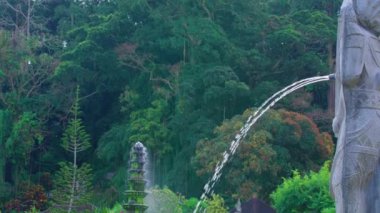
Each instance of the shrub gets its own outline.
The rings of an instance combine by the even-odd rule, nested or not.
[[[26,189],[19,198],[15,199],[12,200],[5,204],[5,206],[6,210],[10,212],[13,211],[29,211],[33,209],[40,210],[44,210],[46,209],[48,204],[48,200],[43,187],[39,185],[33,185],[29,187],[26,187]]]
[[[326,162],[318,173],[312,172],[308,175],[302,176],[299,172],[295,171],[292,177],[284,180],[284,181],[271,195],[272,200],[277,212],[280,213],[287,212],[285,213],[312,212],[334,212],[334,203],[330,195],[329,190],[329,181],[330,177],[329,166],[329,162]]]

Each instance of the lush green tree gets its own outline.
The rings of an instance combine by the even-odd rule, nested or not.
[[[93,4],[88,4],[87,1],[66,1],[56,5],[52,5],[54,13],[50,15],[54,22],[56,28],[52,28],[61,36],[64,37],[67,32],[79,26],[87,24],[89,22],[91,13],[91,7],[93,7]]]
[[[39,46],[33,36],[27,41],[9,32],[0,30],[0,81],[1,85],[0,94],[0,108],[2,113],[1,141],[0,143],[3,151],[1,167],[1,188],[6,188],[6,192],[1,195],[20,193],[24,190],[18,186],[24,181],[28,181],[30,184],[32,174],[35,170],[36,161],[34,161],[36,152],[44,145],[45,137],[48,134],[44,127],[45,122],[52,116],[54,108],[50,98],[52,93],[45,90],[50,87],[50,82],[55,61],[54,57],[44,53],[36,53]],[[6,175],[3,173],[6,169]]]
[[[330,212],[335,212],[334,203],[331,197],[329,190],[329,183],[330,177],[329,166],[330,162],[326,162],[319,172],[311,172],[306,175],[301,175],[299,171],[294,171],[292,177],[285,179],[283,183],[277,187],[277,188],[271,195],[272,201],[273,199],[273,204],[277,212],[281,213],[284,212],[321,212],[325,213]]]
[[[1,197],[9,195],[12,191],[17,192],[21,190],[19,186],[21,182],[31,177],[26,171],[26,167],[30,166],[31,154],[35,146],[37,146],[42,142],[43,138],[40,128],[41,128],[38,121],[33,113],[23,113],[19,118],[13,118],[11,112],[6,110],[0,110],[1,133],[0,148],[1,148],[0,173],[0,190],[4,192]],[[8,185],[9,183],[14,183],[13,188]],[[9,168],[5,168],[6,164]]]
[[[149,150],[156,155],[162,155],[166,153],[170,149],[170,145],[166,144],[164,140],[168,137],[169,131],[165,125],[167,117],[167,103],[163,100],[157,100],[152,102],[152,107],[145,109],[139,110],[131,113],[130,123],[130,127],[127,131],[129,132],[129,141],[143,141]]]
[[[125,124],[116,125],[113,127],[100,138],[97,153],[100,159],[107,163],[113,164],[112,166],[108,166],[107,172],[111,172],[116,174],[112,177],[112,182],[118,186],[118,188],[122,190],[125,182],[125,162],[129,161],[128,151],[133,143],[137,141],[143,142],[146,146],[151,157],[151,163],[155,166],[160,164],[155,164],[156,162],[161,160],[163,155],[167,154],[172,148],[170,144],[167,141],[169,130],[167,126],[167,102],[162,99],[152,101],[152,106],[148,108],[134,111],[130,115],[129,122]],[[156,175],[161,175],[160,170],[153,170],[152,172]]]
[[[35,114],[28,112],[23,114],[12,124],[12,128],[8,138],[7,139],[5,145],[6,155],[10,162],[14,166],[13,173],[13,180],[17,183],[21,183],[18,181],[22,180],[22,176],[26,177],[25,168],[29,163],[32,150],[35,144],[41,143],[44,137],[41,135],[41,131],[38,120],[35,118]]]
[[[281,177],[288,177],[295,168],[301,171],[307,171],[311,168],[316,170],[327,159],[331,157],[333,149],[333,145],[331,137],[326,133],[321,133],[312,120],[305,116],[300,114],[283,110],[278,111],[270,111],[264,117],[248,134],[248,135],[240,145],[236,154],[227,167],[220,184],[217,189],[221,190],[228,196],[238,198],[248,199],[254,195],[267,199],[270,193],[281,181]],[[214,135],[211,139],[205,138],[198,142],[196,154],[193,158],[193,164],[197,169],[197,175],[209,175],[213,172],[217,161],[222,159],[223,150],[227,150],[233,137],[243,125],[248,116],[252,114],[252,110],[247,110],[242,116],[236,116],[232,119],[225,122],[214,130]]]
[[[205,212],[210,213],[228,213],[228,211],[225,207],[223,198],[218,195],[213,195],[212,198],[207,200],[206,203],[207,207],[205,208]]]

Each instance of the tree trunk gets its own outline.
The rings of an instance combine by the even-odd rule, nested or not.
[[[74,201],[75,190],[77,179],[76,181],[77,169],[77,154],[78,142],[76,138],[75,138],[73,142],[73,148],[74,146],[73,155],[74,153],[73,162],[73,175],[71,192],[69,206],[68,211],[69,213],[71,212]],[[77,135],[78,131],[75,127],[74,132],[74,134]],[[75,122],[77,119],[77,113],[75,113],[74,118]],[[75,126],[76,128],[76,125]]]
[[[26,17],[26,32],[27,40],[30,36],[30,32],[31,22],[31,13],[32,11],[31,0],[28,0],[27,16]]]
[[[75,190],[76,182],[77,165],[77,152],[76,147],[75,145],[74,151],[73,174],[71,190],[70,200],[69,205],[68,211],[69,213],[71,212],[74,201]]]
[[[329,83],[328,98],[328,112],[329,114],[333,114],[334,113],[335,103],[334,95],[335,91],[335,83],[334,81],[330,81]],[[328,51],[328,62],[329,68],[333,74],[335,67],[333,49],[333,44],[334,43],[330,42],[327,47]]]
[[[4,147],[2,146],[0,146],[0,188],[2,185],[3,187],[5,182],[5,178],[4,174],[5,176],[4,170],[5,172],[5,163],[6,159],[5,158]],[[0,194],[1,192],[1,187],[0,189]],[[1,140],[0,142],[1,144]]]

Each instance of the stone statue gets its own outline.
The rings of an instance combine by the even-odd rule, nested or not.
[[[330,187],[336,203],[336,213],[380,213],[380,41],[379,37],[380,33],[380,0],[344,0],[341,7],[338,28],[336,78],[335,117],[333,123],[333,130],[338,139],[335,156],[333,161]]]

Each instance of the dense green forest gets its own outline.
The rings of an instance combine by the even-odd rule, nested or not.
[[[157,187],[173,191],[183,197],[199,197],[218,160],[250,113],[272,94],[286,85],[304,78],[333,73],[337,15],[341,0],[105,0],[0,0],[0,211],[57,208],[69,202],[71,187],[67,180],[73,172],[81,175],[79,203],[102,207],[112,206],[123,201],[130,147],[137,141],[142,141],[149,151],[150,177]],[[270,195],[282,181],[296,170],[302,173],[319,170],[325,161],[331,159],[334,149],[330,128],[332,116],[331,89],[329,83],[320,83],[300,90],[285,99],[263,118],[239,148],[237,154],[229,164],[215,190],[231,208],[238,199],[244,200],[256,196],[270,203]]]

